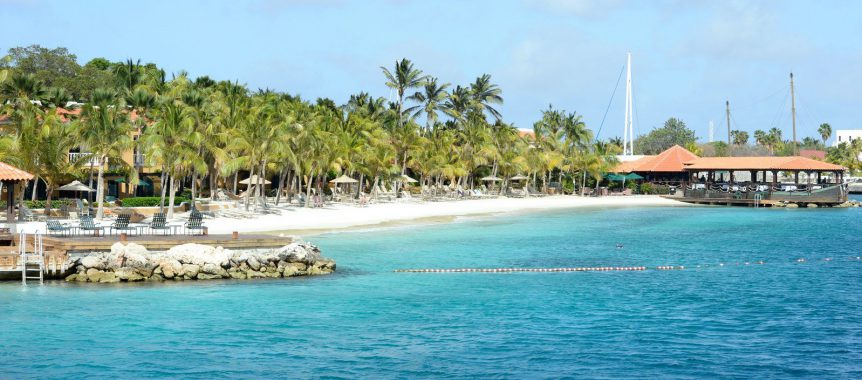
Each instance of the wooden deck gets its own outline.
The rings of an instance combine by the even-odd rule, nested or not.
[[[238,239],[233,239],[231,235],[197,235],[193,236],[181,235],[155,236],[127,236],[127,242],[139,244],[152,251],[165,250],[177,245],[192,243],[236,249],[265,248],[274,248],[283,246],[291,243],[293,238],[261,234],[239,234]],[[112,245],[120,241],[119,236],[88,237],[84,236],[62,237],[45,236],[43,242],[46,251],[74,252],[85,251],[109,251]]]

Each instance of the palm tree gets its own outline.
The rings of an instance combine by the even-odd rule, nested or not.
[[[427,80],[427,76],[423,75],[422,71],[414,68],[413,63],[404,57],[401,61],[396,61],[394,71],[392,71],[382,66],[380,67],[386,79],[386,86],[396,90],[398,101],[396,111],[398,115],[398,127],[403,126],[403,108],[405,96],[405,92],[409,89],[423,86]]]
[[[104,172],[106,167],[110,162],[122,166],[121,155],[133,146],[133,141],[130,135],[132,129],[124,102],[114,90],[97,89],[92,95],[90,101],[83,106],[81,117],[82,121],[77,129],[77,133],[81,140],[90,150],[95,157],[98,170],[96,199],[98,203],[97,218],[101,219],[104,215]]]
[[[821,137],[824,144],[826,144],[827,140],[831,137],[832,133],[832,129],[830,124],[826,123],[822,123],[818,128],[818,131]]]
[[[749,136],[748,132],[739,130],[735,130],[731,131],[731,137],[733,144],[738,145],[746,145],[748,142]]]
[[[45,207],[45,214],[50,216],[52,194],[61,181],[77,173],[79,168],[79,163],[69,159],[68,152],[77,145],[77,139],[72,126],[62,122],[56,113],[48,113],[45,117],[40,133],[37,154],[35,161],[39,163],[38,168],[38,173],[45,183],[47,197]]]
[[[444,112],[455,120],[456,122],[461,123],[465,120],[467,112],[471,109],[471,89],[460,86],[456,86],[450,94],[444,105]]]
[[[139,59],[135,62],[129,57],[124,64],[116,66],[114,72],[118,85],[128,93],[130,93],[143,81],[144,73]]]
[[[472,97],[473,105],[477,111],[481,113],[486,111],[499,122],[503,116],[491,105],[503,104],[502,91],[497,85],[490,82],[491,78],[489,74],[484,74],[477,78],[475,82],[470,85],[470,89]]]
[[[36,79],[35,75],[29,74],[13,73],[13,75],[5,81],[0,89],[0,93],[10,102],[13,108],[19,108],[28,105],[31,101],[35,101],[43,99],[46,93],[46,89],[40,80]]]
[[[435,124],[438,118],[438,112],[445,110],[445,102],[449,96],[445,89],[451,85],[448,83],[438,84],[438,78],[430,78],[423,86],[424,92],[417,92],[408,98],[420,104],[410,108],[406,112],[413,112],[412,118],[415,118],[424,113],[426,117],[426,131],[430,131],[431,127]]]

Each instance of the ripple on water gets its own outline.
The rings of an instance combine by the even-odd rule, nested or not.
[[[237,377],[372,377],[376,378],[453,377],[543,378],[572,376],[598,378],[862,377],[858,363],[862,360],[861,260],[853,260],[862,241],[861,210],[751,210],[731,208],[629,208],[556,212],[473,219],[456,223],[323,235],[312,239],[340,265],[337,274],[325,278],[120,286],[105,286],[56,283],[23,289],[16,284],[0,284],[0,323],[7,328],[0,335],[0,369],[5,377]],[[394,269],[418,268],[606,266],[684,265],[689,269],[670,271],[567,273],[392,273]]]

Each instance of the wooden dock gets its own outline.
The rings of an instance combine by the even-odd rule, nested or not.
[[[179,235],[154,236],[150,235],[142,236],[126,236],[126,242],[139,244],[151,251],[167,250],[174,246],[189,243],[217,246],[232,249],[270,248],[280,247],[289,244],[293,241],[291,237],[281,237],[273,235],[257,234],[240,234],[235,240],[232,235],[197,235],[193,236]],[[91,237],[87,236],[59,237],[45,236],[44,241],[45,251],[77,252],[86,251],[110,251],[112,245],[120,241],[120,236]]]

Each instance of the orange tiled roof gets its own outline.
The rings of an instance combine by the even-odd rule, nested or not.
[[[652,161],[657,156],[645,156],[636,160],[623,162],[617,165],[613,172],[620,173],[627,173],[635,171],[640,166]]]
[[[817,150],[813,149],[807,150],[804,149],[799,151],[799,156],[815,159],[820,160],[825,160],[826,154],[826,152],[822,150]]]
[[[56,110],[56,114],[60,117],[61,121],[66,122],[70,121],[72,119],[68,116],[79,116],[81,113],[81,108],[70,109],[72,110],[58,107]],[[129,116],[130,120],[134,122],[140,117],[137,112],[137,110],[132,110]],[[9,115],[0,115],[0,123],[5,122],[9,119]]]
[[[804,171],[809,170],[813,171],[817,170],[826,171],[843,171],[847,168],[801,156],[789,156],[787,157],[716,157],[698,158],[685,163],[685,170],[795,170]]]
[[[33,175],[15,167],[4,163],[0,162],[0,181],[16,181],[31,180],[33,177]]]
[[[675,145],[655,156],[647,156],[637,160],[619,164],[614,171],[619,173],[636,172],[682,172],[685,170],[684,163],[699,157],[679,145]]]

